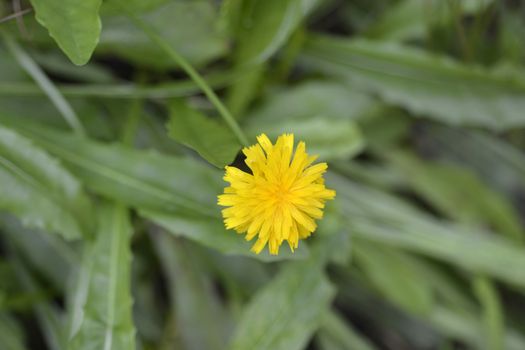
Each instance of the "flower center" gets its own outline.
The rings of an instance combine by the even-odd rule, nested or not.
[[[274,198],[278,205],[280,205],[289,202],[291,193],[290,192],[289,188],[285,187],[284,185],[279,183],[280,184],[276,184],[272,192],[274,192],[272,194]]]

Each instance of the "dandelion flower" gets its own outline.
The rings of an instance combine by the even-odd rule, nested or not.
[[[305,143],[300,141],[294,153],[294,138],[292,134],[282,134],[274,145],[264,133],[257,137],[258,144],[242,149],[246,157],[245,163],[251,170],[251,174],[227,165],[224,180],[230,184],[218,198],[218,204],[229,208],[222,210],[226,228],[236,230],[239,234],[246,233],[246,240],[251,241],[255,236],[259,237],[251,250],[258,255],[268,243],[270,254],[277,255],[282,241],[287,241],[292,251],[298,247],[299,240],[307,238],[315,231],[317,226],[315,220],[323,217],[324,201],[335,198],[335,191],[327,189],[324,184],[323,174],[327,169],[327,163],[312,164],[318,156],[309,156],[305,150]]]

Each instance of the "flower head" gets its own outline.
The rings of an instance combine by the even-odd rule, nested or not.
[[[234,167],[227,166],[224,181],[231,183],[218,198],[218,204],[229,208],[222,210],[226,229],[234,229],[239,233],[246,233],[246,240],[251,241],[255,236],[259,236],[251,251],[259,254],[268,242],[270,254],[277,255],[282,241],[287,241],[292,251],[298,247],[299,240],[309,237],[317,227],[315,219],[322,219],[325,201],[335,197],[335,191],[327,189],[324,184],[323,174],[327,168],[327,163],[312,164],[318,156],[309,156],[305,151],[305,143],[300,141],[294,153],[294,138],[292,134],[281,134],[274,146],[266,135],[263,134],[257,137],[258,144],[242,149],[246,157],[245,162],[251,170],[252,175]]]

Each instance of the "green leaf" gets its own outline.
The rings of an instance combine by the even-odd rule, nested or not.
[[[434,125],[428,128],[428,135],[422,147],[432,147],[439,159],[471,170],[481,177],[485,182],[498,191],[505,193],[507,197],[517,199],[516,195],[525,184],[525,156],[523,151],[498,137],[486,133],[448,128],[441,126]]]
[[[151,0],[147,1],[139,0],[126,0],[126,7],[133,12],[137,13],[151,10],[157,8],[171,0]],[[122,4],[120,0],[108,0],[103,2],[101,9],[101,15],[122,15]]]
[[[42,150],[31,143],[31,141],[4,127],[0,126],[0,190],[0,208],[12,213],[20,218],[25,225],[58,233],[68,239],[78,238],[89,232],[89,202],[78,181],[53,158]]]
[[[76,251],[59,237],[47,234],[41,231],[29,229],[22,226],[21,222],[10,215],[0,215],[0,226],[3,232],[6,236],[17,248],[29,266],[39,272],[46,280],[49,286],[53,286],[59,290],[64,291],[68,288],[68,278],[77,267],[79,262]]]
[[[70,344],[70,349],[98,349],[127,350],[135,348],[135,331],[132,318],[131,278],[131,253],[130,248],[132,230],[127,209],[119,204],[101,203],[99,213],[99,229],[95,240],[86,245],[86,255],[82,268],[85,269],[87,279],[81,279],[77,291],[79,304],[73,310]]]
[[[450,338],[461,339],[466,343],[470,343],[472,348],[483,349],[483,348],[492,349],[487,347],[486,338],[481,335],[486,331],[480,321],[479,315],[471,314],[466,314],[453,308],[449,309],[441,307],[436,307],[429,321],[444,334],[447,334]],[[504,337],[504,349],[513,350],[521,350],[525,345],[525,339],[519,331],[511,328],[506,330]]]
[[[266,60],[276,52],[288,39],[302,19],[308,15],[320,1],[318,0],[253,0],[245,2],[240,26],[237,30],[239,38],[239,46],[237,54],[240,62],[247,63],[259,63]]]
[[[226,230],[221,219],[199,215],[197,216],[187,213],[183,215],[175,213],[170,214],[141,209],[140,214],[144,217],[156,223],[174,235],[184,237],[227,255],[241,255],[264,261],[275,261],[291,259],[306,259],[309,255],[309,250],[304,240],[293,253],[286,247],[282,248],[278,255],[270,255],[266,249],[259,254],[255,254],[249,250],[255,241],[247,242],[244,237],[237,234],[231,230]]]
[[[198,1],[170,1],[147,12],[141,11],[137,12],[145,22],[153,27],[173,47],[185,58],[195,66],[203,65],[223,55],[227,48],[226,38],[224,34],[217,30],[216,15],[216,10],[210,1],[196,0]],[[142,66],[146,65],[161,69],[176,67],[176,63],[172,60],[138,28],[134,25],[128,17],[122,15],[103,18],[104,27],[96,53],[117,55],[132,61]]]
[[[275,278],[256,294],[243,311],[239,320],[237,328],[232,341],[231,350],[243,350],[247,349],[256,350],[299,350],[304,348],[312,335],[320,325],[323,314],[329,309],[330,303],[334,295],[334,289],[323,272],[320,259],[316,256],[306,261],[290,264],[278,274]]]
[[[456,126],[461,125],[478,126],[498,130],[502,130],[525,125],[525,120],[521,112],[525,107],[525,80],[522,72],[516,69],[505,72],[484,69],[473,65],[468,66],[439,55],[392,43],[380,43],[361,40],[350,40],[341,38],[317,36],[308,41],[303,57],[306,64],[313,69],[342,79],[356,88],[379,95],[384,101],[407,108],[416,115],[423,115],[438,121]]]
[[[43,26],[47,28],[51,37],[53,37],[59,46],[66,54],[72,62],[78,65],[82,65],[88,62],[99,40],[101,29],[101,22],[98,13],[102,0],[30,0],[35,9],[37,21]]]
[[[156,249],[162,265],[168,284],[168,288],[172,302],[172,307],[184,349],[193,350],[210,349],[219,350],[225,348],[231,320],[227,311],[220,302],[219,297],[214,288],[211,276],[200,266],[198,257],[191,245],[163,234],[158,234],[153,237]]]
[[[248,71],[230,85],[227,92],[226,101],[227,105],[233,116],[238,120],[242,120],[246,115],[246,111],[250,105],[250,104],[257,96],[260,91],[263,80],[267,71],[267,64],[261,64]]]
[[[41,125],[29,122],[19,123],[12,119],[4,119],[10,123],[15,122],[19,131],[24,132],[43,147],[63,160],[75,175],[83,180],[87,187],[101,195],[115,199],[131,206],[179,214],[183,212],[218,218],[221,213],[216,203],[216,196],[221,192],[222,186],[221,173],[195,161],[161,154],[155,151],[143,151],[135,150],[116,144],[106,144],[82,138]]]
[[[240,146],[235,135],[225,126],[218,121],[207,117],[182,101],[175,100],[170,102],[170,120],[168,124],[169,135],[177,141],[197,151],[201,156],[212,164],[220,168],[233,162],[240,148]]]
[[[427,28],[430,23],[431,16],[427,16],[430,10],[436,11],[434,2],[423,2],[416,0],[402,0],[391,5],[378,20],[373,23],[366,31],[365,35],[370,38],[379,39],[383,41],[399,41],[416,38],[423,38],[426,34]],[[447,8],[447,4],[443,3]]]
[[[337,192],[337,199],[340,203],[343,213],[348,219],[347,223],[354,236],[367,241],[390,246],[435,258],[460,267],[472,273],[480,273],[501,280],[522,290],[525,288],[525,253],[521,247],[517,247],[515,243],[482,230],[433,219],[424,213],[414,208],[404,201],[391,195],[365,187],[332,175],[328,177]]]
[[[2,345],[4,350],[25,350],[26,348],[24,344],[23,332],[20,326],[14,317],[6,313],[2,312],[0,315],[0,339],[2,339]]]
[[[21,81],[28,80],[26,73],[22,70],[18,62],[8,52],[5,48],[5,43],[0,44],[0,55],[2,58],[2,63],[0,66],[0,77],[2,77],[2,81]]]
[[[266,99],[262,106],[248,116],[245,126],[246,131],[252,138],[264,132],[274,139],[284,133],[294,133],[296,140],[301,140],[306,142],[308,152],[319,156],[324,159],[347,158],[356,154],[364,147],[364,141],[355,120],[369,112],[376,105],[373,100],[364,94],[356,91],[334,82],[312,81],[290,89],[276,91]]]
[[[377,289],[387,298],[395,304],[408,311],[414,314],[424,314],[429,312],[434,304],[433,291],[431,287],[425,280],[420,272],[417,260],[412,258],[409,254],[404,253],[391,248],[367,244],[364,242],[355,241],[353,250],[356,264],[363,269],[366,276]]]
[[[428,29],[438,25],[452,27],[456,16],[454,7],[458,7],[457,11],[464,15],[474,15],[487,7],[494,0],[484,0],[464,1],[458,2],[453,4],[438,0],[432,0],[423,2],[418,0],[404,0],[397,2],[393,2],[393,5],[386,10],[382,16],[367,29],[365,36],[380,40],[401,41],[424,39],[428,33]]]
[[[485,338],[489,349],[500,350],[504,349],[504,318],[502,310],[501,298],[494,283],[488,278],[481,276],[477,276],[473,282],[474,291],[483,309],[483,320],[485,332]]]
[[[474,174],[467,169],[451,165],[437,163],[425,162],[407,154],[391,154],[389,158],[402,172],[402,176],[413,186],[416,191],[427,199],[441,212],[449,217],[466,224],[479,226],[484,224],[518,242],[523,240],[523,230],[517,214],[509,201],[503,196],[489,187]]]
[[[46,300],[43,302],[34,303],[33,308],[36,318],[46,341],[47,346],[51,350],[65,350],[65,334],[62,313],[57,306],[52,304],[51,300]],[[35,295],[45,292],[38,284],[36,279],[29,271],[20,259],[16,253],[11,258],[10,264],[13,268],[20,283],[28,293]]]
[[[320,349],[327,350],[372,350],[376,348],[365,338],[354,329],[340,316],[332,311],[326,313],[323,317],[323,321],[317,336],[320,345]]]

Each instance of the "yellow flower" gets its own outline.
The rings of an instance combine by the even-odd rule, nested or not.
[[[315,220],[323,217],[324,201],[335,198],[335,191],[326,189],[322,175],[327,169],[327,163],[312,164],[318,156],[309,156],[305,151],[305,143],[300,141],[294,154],[294,138],[292,134],[281,135],[274,146],[266,135],[264,134],[257,137],[258,144],[242,149],[246,157],[245,162],[253,174],[246,173],[235,167],[227,166],[224,180],[232,185],[224,189],[224,194],[218,196],[218,204],[229,208],[222,210],[226,229],[234,229],[239,233],[246,233],[246,240],[251,241],[255,236],[259,236],[251,250],[259,254],[268,242],[270,254],[277,255],[282,241],[287,241],[292,251],[298,247],[299,239],[304,239],[310,236],[317,226]]]

